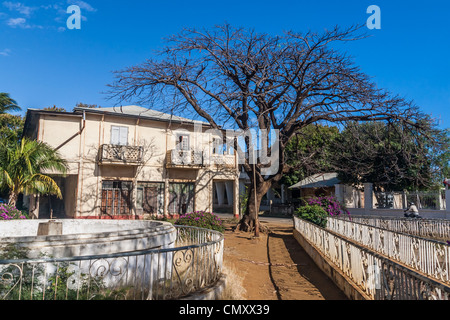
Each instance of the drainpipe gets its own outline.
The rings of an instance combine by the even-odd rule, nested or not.
[[[85,112],[83,109],[82,124],[82,125],[79,131],[72,136],[57,147],[56,146],[55,150],[58,150],[66,144],[73,139],[78,135],[80,135],[83,131],[85,127],[86,115],[85,117]]]

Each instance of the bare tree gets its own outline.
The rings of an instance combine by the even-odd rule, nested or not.
[[[186,29],[167,39],[167,45],[152,58],[139,65],[115,72],[116,80],[110,86],[109,98],[122,102],[131,100],[177,114],[192,110],[216,129],[231,128],[246,131],[255,128],[268,135],[269,129],[279,132],[279,146],[271,151],[278,153],[278,166],[276,172],[264,174],[265,165],[258,156],[254,166],[247,157],[242,164],[251,181],[247,213],[241,221],[242,229],[249,230],[257,226],[257,215],[261,198],[275,182],[280,180],[289,167],[284,158],[284,148],[296,131],[314,123],[337,123],[343,125],[348,121],[398,121],[410,126],[419,126],[420,113],[415,105],[385,90],[378,89],[375,83],[355,65],[351,57],[336,48],[335,44],[362,39],[361,27],[355,26],[344,29],[337,27],[319,34],[314,32],[301,33],[290,31],[278,36],[258,33],[253,30],[238,28],[226,24],[207,30]],[[246,149],[249,150],[253,142],[246,139]],[[256,192],[252,189],[255,182]]]

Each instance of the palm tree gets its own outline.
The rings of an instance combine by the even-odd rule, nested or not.
[[[47,172],[65,174],[67,170],[67,165],[65,160],[61,158],[58,152],[45,143],[24,138],[21,141],[13,145],[4,142],[0,142],[0,187],[7,187],[9,191],[9,204],[15,206],[19,194],[52,194],[62,199],[61,191],[56,182],[49,176],[44,173]]]
[[[21,109],[17,104],[17,102],[13,99],[12,99],[8,93],[0,93],[0,114],[4,114],[8,112],[15,111],[20,111]]]

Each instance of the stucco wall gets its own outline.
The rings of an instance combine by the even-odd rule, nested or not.
[[[57,149],[68,162],[70,179],[66,181],[66,191],[64,202],[67,217],[96,217],[100,216],[102,180],[121,180],[132,181],[135,187],[138,181],[147,182],[161,182],[167,185],[171,182],[195,182],[195,210],[212,210],[212,183],[214,179],[233,180],[238,187],[238,173],[236,167],[225,169],[221,167],[210,166],[200,169],[186,169],[166,168],[165,164],[167,152],[175,148],[176,144],[176,134],[182,132],[189,132],[191,136],[190,145],[196,149],[211,153],[213,136],[212,132],[206,132],[207,128],[203,126],[203,133],[199,135],[194,135],[197,129],[192,125],[181,124],[126,117],[86,113],[84,122],[82,115],[54,115],[44,114],[40,115],[37,139],[45,142]],[[128,128],[128,146],[143,146],[143,161],[141,165],[98,164],[98,153],[100,146],[111,142],[111,126],[124,126]],[[234,195],[235,212],[238,213],[238,191]],[[167,200],[164,211],[167,215]],[[137,196],[134,189],[133,200]],[[131,214],[136,214],[135,206]]]

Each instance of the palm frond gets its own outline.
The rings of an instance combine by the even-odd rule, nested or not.
[[[51,171],[60,174],[65,174],[67,171],[67,162],[52,147],[45,143],[24,138],[15,145],[10,145],[0,144],[0,187],[7,187],[11,193],[17,194],[22,193],[54,194],[62,199],[61,191],[57,184],[46,172]]]
[[[11,98],[9,94],[7,93],[0,93],[0,114],[13,111],[21,111],[21,108],[20,108],[15,100]]]

